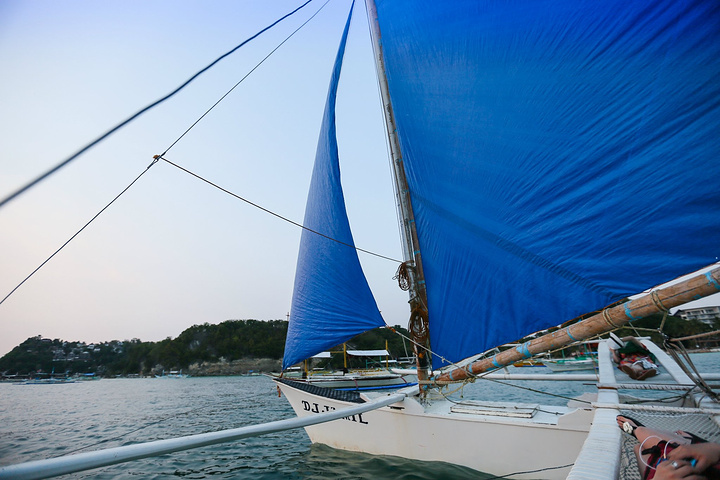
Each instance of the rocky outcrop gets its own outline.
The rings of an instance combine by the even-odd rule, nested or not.
[[[219,362],[201,362],[191,364],[188,369],[188,373],[192,376],[216,376],[239,375],[251,373],[260,373],[281,372],[281,360],[277,359],[263,358],[248,358],[229,361],[221,358]]]

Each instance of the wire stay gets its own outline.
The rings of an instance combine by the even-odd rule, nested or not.
[[[0,201],[0,208],[53,174],[76,159],[96,145],[100,143],[122,128],[135,120],[143,114],[169,99],[223,59],[227,57],[245,45],[287,18],[291,16],[310,3],[313,0],[307,0],[305,3],[261,30],[232,49],[219,57],[196,73],[174,90],[168,94],[141,109],[77,151],[69,157],[53,167]]]

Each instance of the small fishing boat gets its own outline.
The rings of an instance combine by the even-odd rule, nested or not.
[[[166,373],[163,369],[163,372],[159,375],[155,375],[155,378],[168,379],[180,379],[189,377],[189,375],[187,374],[182,373],[182,370],[171,370]]]
[[[576,358],[550,359],[542,360],[542,364],[554,372],[581,371],[593,371],[597,369],[597,362],[594,358],[588,357],[578,357]]]
[[[26,381],[21,384],[25,385],[49,385],[66,384],[75,383],[75,380],[71,378],[37,378],[31,379]]]
[[[64,384],[75,383],[76,380],[66,375],[57,375],[53,372],[52,374],[36,375],[32,378],[30,378],[20,384],[27,385],[51,385]]]
[[[25,381],[20,384],[27,385],[50,385],[65,384],[74,383],[75,379],[70,377],[66,374],[56,374],[54,368],[50,374],[44,373],[38,373],[32,376]]]
[[[513,363],[514,368],[515,367],[521,368],[530,367],[545,367],[545,366],[541,360],[529,359],[525,359],[527,360],[521,360]]]

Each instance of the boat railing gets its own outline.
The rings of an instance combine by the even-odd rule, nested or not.
[[[617,478],[620,467],[621,433],[616,423],[616,418],[620,411],[614,408],[596,408],[591,428],[587,437],[571,471],[567,478],[569,480],[605,480]],[[615,371],[609,348],[606,342],[602,342],[598,345],[599,383],[606,384],[616,384]],[[598,389],[597,402],[615,405],[619,403],[619,396],[617,390],[613,388]],[[598,451],[606,453],[598,456]]]

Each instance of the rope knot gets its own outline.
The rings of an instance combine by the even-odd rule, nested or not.
[[[398,281],[399,288],[404,291],[408,291],[410,287],[409,268],[408,261],[400,264],[393,279]]]

